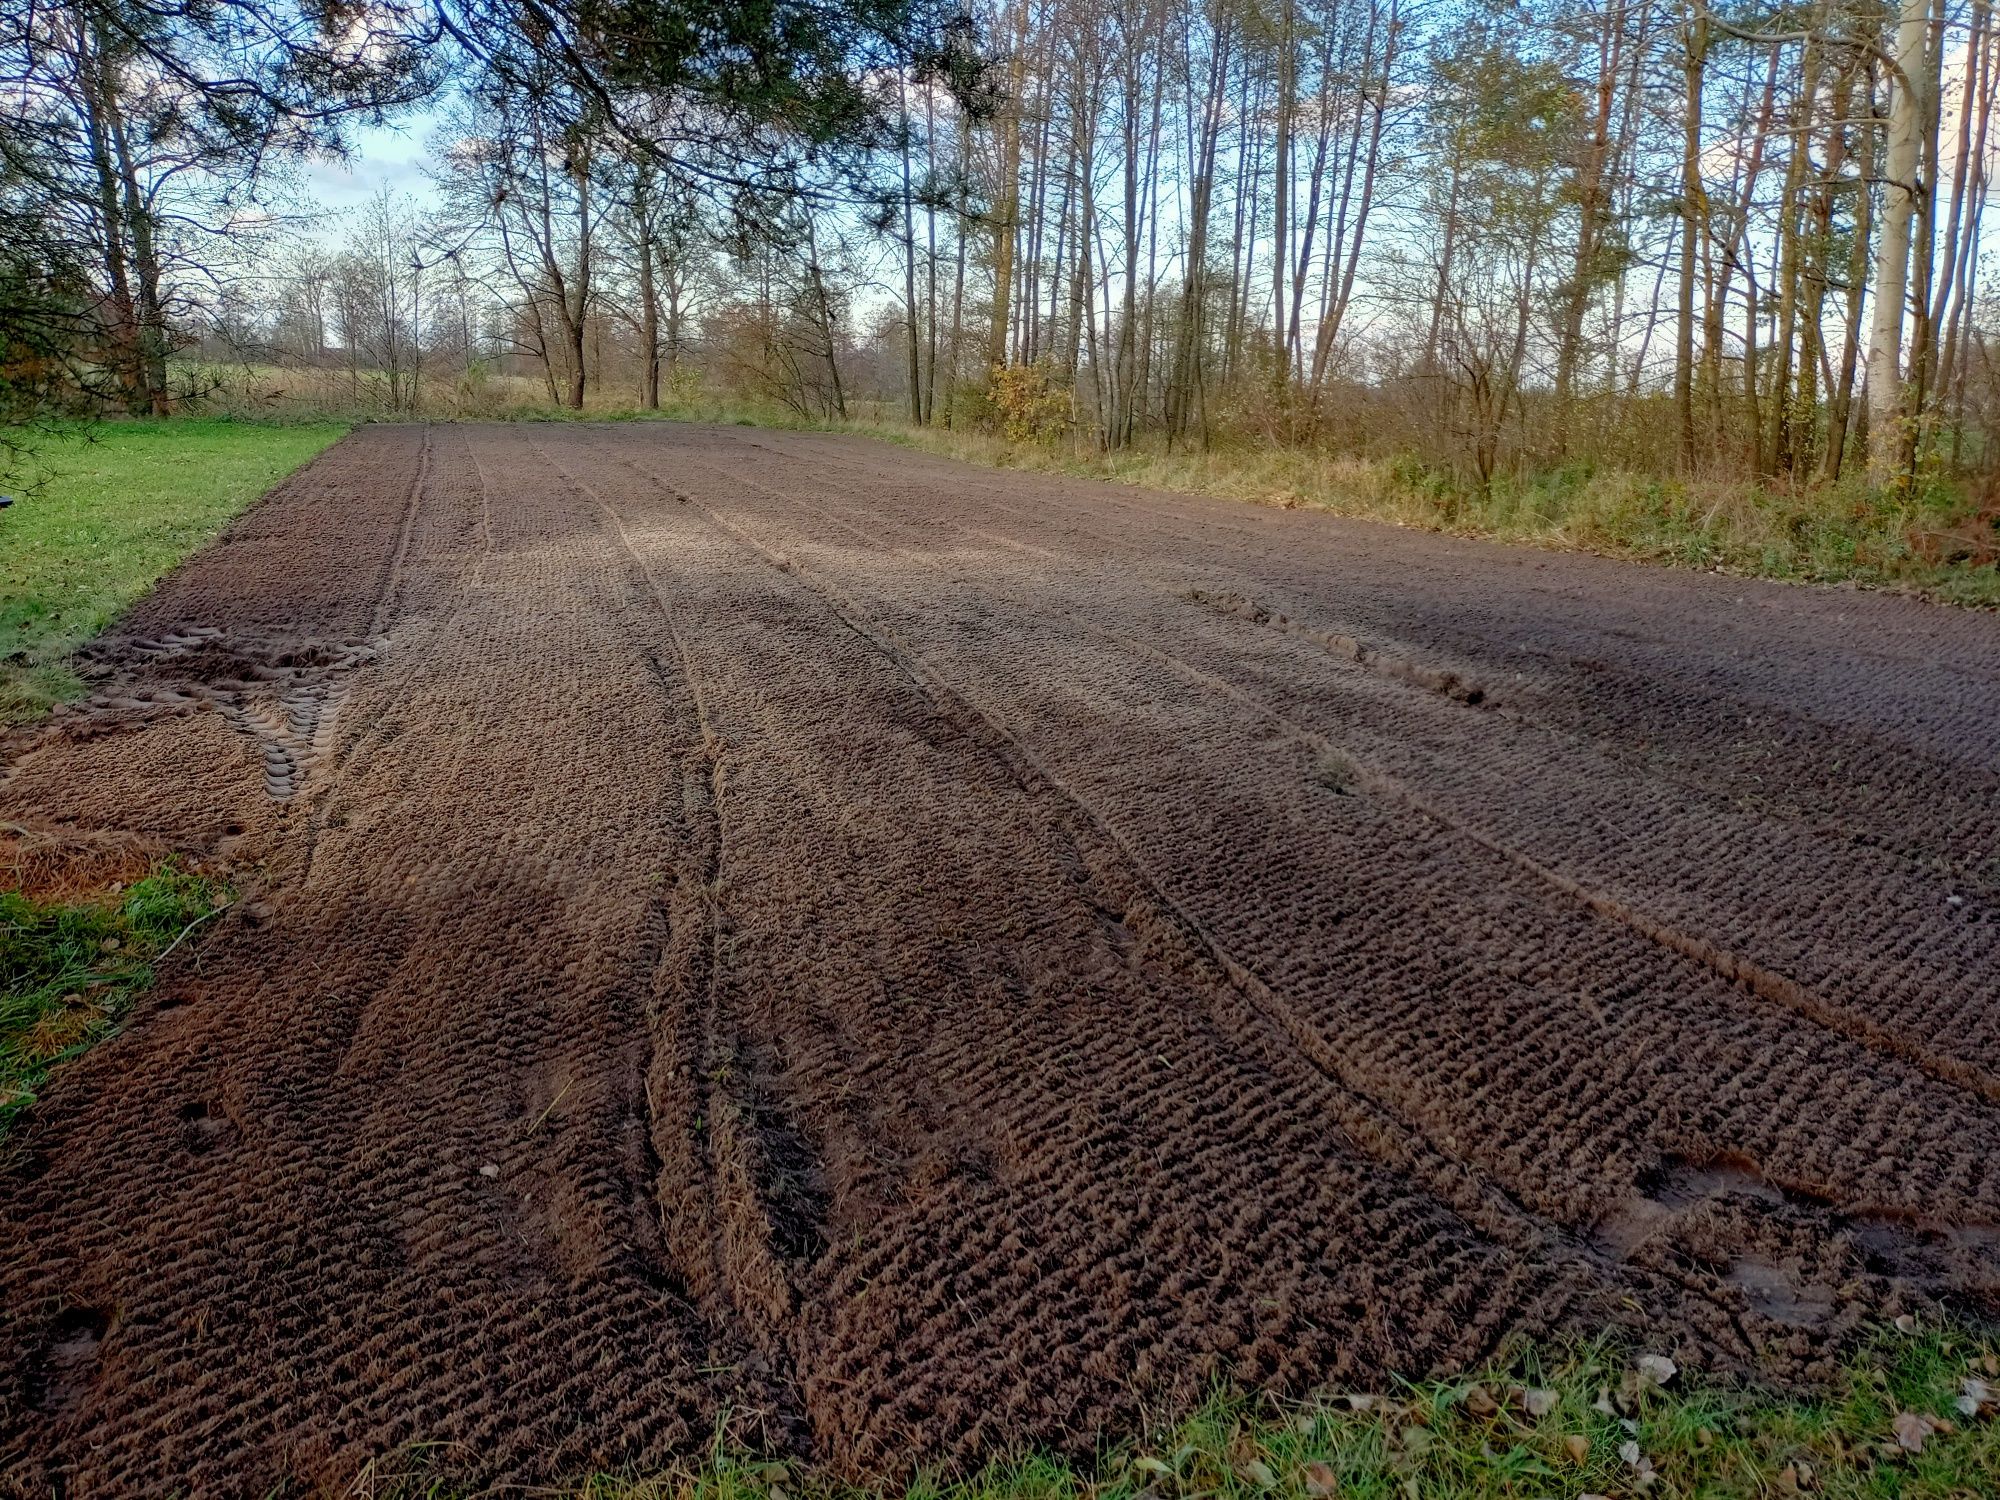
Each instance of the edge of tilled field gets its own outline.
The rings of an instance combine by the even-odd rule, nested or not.
[[[1527,1359],[1477,1379],[1402,1388],[1391,1395],[1341,1396],[1298,1407],[1218,1397],[1162,1436],[1115,1452],[1084,1472],[1030,1457],[990,1469],[969,1480],[922,1482],[916,1490],[977,1496],[1029,1492],[1164,1495],[1394,1493],[1492,1495],[1547,1492],[1618,1494],[1647,1492],[1915,1494],[1989,1492],[1996,1471],[1987,1415],[2000,1366],[1991,1346],[1964,1332],[1913,1337],[1909,1329],[1843,1368],[1828,1395],[1791,1398],[1714,1386],[1685,1392],[1667,1353],[1594,1350],[1566,1357],[1545,1375]],[[593,1493],[636,1494],[738,1484],[761,1493],[858,1494],[822,1476],[719,1451],[700,1468],[651,1478],[589,1480]],[[287,762],[269,774],[289,792],[296,768]],[[403,1480],[374,1463],[370,1478]]]
[[[1142,1433],[1100,1443],[1096,1459],[1077,1463],[1036,1451],[1000,1458],[971,1473],[925,1469],[903,1484],[857,1484],[813,1467],[736,1448],[720,1435],[705,1455],[663,1472],[591,1475],[549,1492],[594,1500],[1341,1500],[1497,1500],[1556,1495],[1598,1500],[1662,1496],[1744,1497],[1805,1496],[1954,1500],[2000,1493],[2000,1339],[1962,1323],[1875,1329],[1825,1388],[1792,1393],[1689,1376],[1668,1357],[1607,1342],[1519,1352],[1514,1358],[1455,1379],[1396,1383],[1386,1392],[1331,1392],[1292,1402],[1219,1389],[1193,1411],[1155,1421]],[[359,1475],[351,1494],[435,1497],[462,1493],[437,1477],[437,1454],[415,1443]]]
[[[1289,450],[1185,456],[1136,453],[1128,461],[1009,441],[986,434],[936,431],[875,422],[817,425],[760,418],[750,425],[860,436],[1002,472],[1045,473],[1235,503],[1319,511],[1354,521],[1557,553],[1576,553],[1673,570],[1714,573],[1810,588],[1862,590],[1971,609],[2000,610],[2000,564],[1925,564],[1913,559],[1843,565],[1788,556],[1790,537],[1806,519],[1820,523],[1836,551],[1851,542],[1879,544],[1874,532],[1851,534],[1850,501],[1825,496],[1823,516],[1779,505],[1777,497],[1720,496],[1670,509],[1632,511],[1625,491],[1602,504],[1580,503],[1574,513],[1542,519],[1525,502],[1505,516],[1495,507],[1458,502],[1447,515],[1435,496],[1403,487],[1366,465],[1300,455],[1300,462],[1333,471],[1331,483],[1309,475],[1303,485],[1288,470]],[[1724,510],[1752,517],[1764,537],[1740,542],[1715,529]],[[1627,489],[1636,476],[1617,474],[1609,482]],[[711,421],[693,414],[673,420]]]

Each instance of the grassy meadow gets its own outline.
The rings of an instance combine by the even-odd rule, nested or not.
[[[81,688],[66,660],[187,555],[213,538],[232,517],[347,431],[347,424],[327,421],[288,425],[190,417],[107,422],[72,436],[37,438],[12,484],[13,504],[0,513],[0,724],[31,721]]]

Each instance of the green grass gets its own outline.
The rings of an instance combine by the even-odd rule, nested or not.
[[[1003,1459],[971,1475],[921,1474],[909,1483],[859,1487],[795,1462],[776,1462],[739,1451],[721,1436],[700,1459],[650,1475],[599,1475],[539,1492],[591,1500],[1329,1500],[1529,1500],[1533,1497],[1682,1497],[1729,1500],[1806,1495],[1841,1500],[1968,1500],[2000,1494],[2000,1420],[1985,1382],[2000,1388],[2000,1351],[1990,1337],[1953,1329],[1885,1329],[1854,1352],[1816,1393],[1790,1394],[1673,1373],[1660,1385],[1629,1352],[1608,1344],[1526,1355],[1472,1376],[1292,1403],[1219,1394],[1179,1420],[1078,1463],[1039,1453]],[[440,1496],[462,1493],[438,1476],[452,1468],[451,1445],[417,1445],[371,1466],[352,1493]]]
[[[81,690],[65,660],[182,559],[215,536],[224,524],[286,475],[344,433],[344,424],[266,425],[205,418],[107,422],[85,437],[39,439],[28,454],[25,483],[12,507],[0,513],[0,723],[28,722]]]
[[[131,883],[86,901],[36,900],[14,891],[0,891],[0,1134],[32,1102],[51,1070],[117,1029],[133,998],[153,982],[153,963],[225,906],[230,894],[219,882],[167,860]]]

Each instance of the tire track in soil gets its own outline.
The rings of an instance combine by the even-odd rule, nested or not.
[[[712,1326],[733,1328],[729,1349],[717,1351],[760,1388],[760,1405],[777,1414],[763,1431],[766,1443],[794,1447],[809,1440],[809,1427],[797,1403],[787,1333],[798,1299],[782,1264],[803,1254],[811,1231],[786,1233],[764,1187],[775,1175],[760,1153],[756,1108],[720,1081],[737,1078],[743,1046],[717,1002],[727,920],[720,887],[724,850],[725,747],[703,702],[702,685],[673,606],[633,542],[623,518],[601,493],[531,442],[531,449],[605,516],[633,573],[641,582],[673,647],[672,669],[650,657],[666,693],[686,692],[700,736],[699,762],[682,767],[682,827],[696,830],[697,858],[677,867],[674,887],[660,907],[668,933],[653,980],[653,1042],[646,1068],[648,1131],[663,1233],[683,1266]],[[681,1112],[663,1116],[654,1101],[675,1079],[695,1083]]]
[[[1372,1143],[1386,1164],[1413,1174],[1481,1228],[1514,1247],[1560,1260],[1566,1250],[1580,1247],[1575,1230],[1540,1217],[1507,1195],[1501,1183],[1468,1175],[1468,1165],[1440,1151],[1439,1143],[1414,1124],[1369,1094],[1356,1071],[1298,1011],[1220,944],[1219,939],[1145,871],[1143,862],[1091,806],[1049,772],[990,709],[975,706],[824,579],[789,553],[778,553],[704,507],[703,512],[771,566],[806,582],[839,616],[929,691],[982,718],[998,739],[1002,757],[1026,763],[1029,775],[1052,783],[1064,800],[1117,848],[1150,895],[1220,971],[1215,982],[1233,985],[1262,1017],[1285,1034],[1318,1071],[1360,1107],[1348,1113],[1349,1132]],[[1732,1259],[1718,1281],[1782,1322],[1792,1322],[1807,1303],[1790,1291],[1790,1281],[1783,1269],[1753,1256]],[[1095,633],[1160,660],[1258,714],[1278,720],[1290,734],[1324,753],[1332,749],[1318,736],[1226,684],[1157,649],[1082,622]],[[1392,778],[1368,772],[1373,789],[1396,798],[1441,826],[1459,831],[1457,821],[1435,811]],[[1717,1301],[1717,1284],[1662,1266],[1660,1274],[1690,1296]],[[1590,1248],[1620,1260],[1634,1247],[1601,1229],[1589,1236]],[[1747,1352],[1764,1343],[1725,1305],[1721,1312]],[[884,545],[863,529],[841,523],[872,546]],[[1551,872],[1531,872],[1572,894]],[[1514,851],[1493,847],[1493,853],[1521,864]],[[1660,1214],[1645,1225],[1652,1230],[1671,1215]],[[702,466],[734,481],[737,477],[704,462]],[[685,492],[674,490],[676,500],[695,504]]]
[[[397,562],[392,554],[375,595],[379,607],[367,626],[347,612],[316,635],[299,632],[281,613],[260,610],[228,631],[208,620],[164,617],[142,600],[116,627],[81,652],[83,675],[107,684],[79,704],[60,706],[47,726],[11,731],[0,739],[6,758],[0,785],[28,771],[45,749],[61,750],[80,739],[140,732],[160,719],[178,719],[212,710],[258,749],[265,790],[273,803],[289,802],[330,748],[352,670],[376,658],[384,644],[371,624],[393,584]],[[254,510],[227,526],[214,546],[256,551],[267,544]],[[323,465],[312,465],[281,483],[276,494],[298,493],[353,452],[352,448]],[[428,437],[424,438],[414,478],[396,487],[406,495],[403,516],[408,521],[428,467]],[[365,456],[352,466],[364,472],[370,467]]]
[[[1623,922],[1644,937],[1710,968],[1722,979],[1884,1053],[1912,1062],[1937,1079],[1973,1090],[1989,1100],[2000,1099],[2000,1080],[1976,1048],[1971,1058],[1949,1055],[1934,1042],[1946,1036],[1964,1050],[1972,1041],[1964,1014],[1950,1010],[1926,1026],[1905,1014],[1892,1026],[1747,953],[1740,945],[1690,927],[1617,892],[1618,881],[1572,875],[1435,798],[1419,794],[1406,781],[1370,764],[1366,770],[1380,791],[1398,797],[1427,816],[1470,837],[1608,919]],[[1338,745],[1239,686],[1195,667],[1155,644],[1102,626],[1076,610],[1063,612],[1080,627],[1139,652],[1152,652],[1256,712],[1270,714],[1318,751],[1366,764],[1350,742]],[[1393,656],[1383,675],[1460,702],[1468,701],[1467,684],[1455,674],[1417,667]],[[1877,933],[1856,936],[1855,967],[1871,962],[1861,956],[1868,939],[1882,952],[1900,945],[1901,913],[1896,921],[1883,921]],[[1972,957],[1950,978],[1967,991],[1975,975],[1992,967],[1993,955]],[[1285,620],[1282,628],[1318,645],[1328,644],[1320,633]],[[1735,810],[1713,804],[1703,819],[1743,821]],[[1331,648],[1349,656],[1360,643],[1338,636]],[[936,564],[920,552],[904,551],[914,562]],[[1474,705],[1490,706],[1491,699],[1475,688]],[[1949,912],[1965,905],[1961,897],[1938,908]],[[872,535],[850,521],[855,535]],[[1748,828],[1737,836],[1750,844]]]
[[[1892,1204],[1874,1201],[1867,1190],[1863,1189],[1837,1195],[1847,1206],[1847,1210],[1853,1217],[1852,1222],[1863,1225],[1883,1217],[1893,1218],[1899,1213],[1908,1213],[1907,1209],[1898,1210]],[[1833,1229],[1839,1229],[1849,1221],[1836,1214],[1832,1222]],[[1990,1203],[1990,1194],[1982,1188],[1976,1196]],[[1719,1148],[1708,1148],[1711,1154],[1718,1149],[1726,1151],[1734,1148],[1732,1143]],[[1803,1179],[1807,1183],[1815,1183],[1821,1179],[1816,1174]],[[1607,1217],[1615,1218],[1622,1210],[1613,1209],[1606,1211]],[[1813,1188],[1805,1188],[1800,1197],[1813,1197]],[[1733,1271],[1728,1279],[1739,1284],[1741,1279]],[[1990,1136],[1990,1120],[1980,1132]],[[1679,1154],[1668,1150],[1665,1159],[1673,1159]],[[1829,1228],[1824,1221],[1821,1226],[1822,1233]],[[874,521],[880,522],[881,517],[873,517]],[[1822,1192],[1820,1197],[1823,1202],[1826,1195]],[[878,544],[871,539],[871,546]]]
[[[1587,905],[1594,892],[1695,936],[1765,913],[1742,957],[1849,966],[1841,1002],[1944,1067],[1988,1068],[1974,968],[1984,906],[1938,917],[1922,847],[1964,868],[1988,817],[1978,774],[1954,790],[1937,747],[1989,712],[1993,622],[1851,600],[1841,645],[1798,644],[1837,611],[1818,594],[1729,604],[1704,581],[1628,573],[1272,514],[1228,521],[1083,484],[1060,492],[847,445],[699,429],[360,431],[293,478],[119,624],[91,710],[4,747],[0,818],[231,857],[249,896],[116,1039],[66,1070],[0,1165],[0,1491],[342,1487],[371,1462],[475,1484],[532,1484],[699,1451],[725,1414],[740,1434],[863,1475],[1038,1443],[1077,1450],[1222,1378],[1283,1391],[1463,1365],[1518,1335],[1626,1324],[1689,1362],[1810,1378],[1864,1318],[1939,1296],[1990,1307],[2000,1288],[2000,1115],[1987,1098],[1792,1017]],[[1821,801],[1858,835],[1886,820],[1827,768],[1861,746],[1940,803],[1890,854],[1801,842]],[[261,744],[202,706],[231,690],[270,734],[313,743],[278,801]],[[1823,897],[1780,902],[1744,840],[1822,867]],[[1848,963],[1880,928],[1822,929],[1828,912],[1873,902],[1907,925],[1879,962]],[[1758,802],[1762,735],[1805,746],[1797,786]],[[1298,632],[1192,603],[1191,587],[1277,609]],[[1455,702],[1433,662],[1534,722]],[[1685,659],[1658,673],[1653,633],[1681,618]],[[1587,639],[1616,659],[1600,674],[1565,665]],[[1678,839],[1705,863],[1678,874],[1656,851]],[[1726,800],[1695,796],[1706,754]]]
[[[1699,937],[1546,864],[1434,802],[1406,783],[1228,681],[1153,644],[1100,625],[1075,611],[1060,611],[1079,628],[1122,649],[1151,658],[1278,727],[1318,756],[1346,766],[1361,789],[1399,802],[1443,829],[1473,842],[1602,917],[1621,924],[1658,946],[1708,969],[1718,977],[1827,1030],[1919,1067],[1938,1081],[1965,1087],[1990,1102],[2000,1103],[2000,1081],[1984,1069],[1941,1054],[1868,1017],[1824,1000],[1790,977]],[[1397,665],[1381,674],[1476,707],[1485,695],[1477,688],[1468,701],[1457,678]],[[1244,976],[1240,983],[1263,985],[1192,916],[1181,910],[1180,915],[1227,969]],[[806,576],[801,566],[723,524],[774,565]],[[751,483],[776,498],[796,502],[801,498],[718,468],[713,471],[734,483]],[[1370,670],[1370,652],[1345,637],[1336,648]],[[1287,1029],[1298,1033],[1301,1023],[1281,998],[1267,993],[1267,1004],[1286,1017]],[[932,558],[899,546],[895,552],[918,566],[936,567]],[[841,519],[842,527],[874,546],[880,542],[866,528]],[[844,615],[856,608],[830,589],[815,583]],[[1101,823],[1102,816],[1078,800],[1079,811]]]
[[[703,508],[703,513],[768,565],[803,580],[851,630],[870,643],[948,711],[977,717],[988,731],[993,752],[1024,791],[1047,786],[1108,845],[1163,914],[1218,972],[1214,983],[1227,983],[1295,1046],[1314,1069],[1349,1099],[1349,1129],[1360,1139],[1375,1142],[1385,1164],[1415,1174],[1470,1221],[1512,1248],[1548,1251],[1574,1238],[1566,1229],[1534,1214],[1494,1182],[1469,1179],[1463,1166],[1368,1091],[1364,1080],[1295,1008],[1225,947],[1215,933],[1171,895],[1099,811],[1046,767],[992,710],[976,704],[813,570],[757,541],[737,526]],[[1283,725],[1286,731],[1323,754],[1333,748],[1320,737],[1164,653],[1087,625],[1094,633],[1165,661]],[[1404,794],[1393,782],[1370,772],[1381,790]],[[863,528],[849,527],[857,535],[874,542]],[[738,477],[716,468],[714,472],[739,483]]]
[[[412,534],[430,472],[433,442],[431,427],[425,425],[416,471],[411,480],[397,534],[396,546],[371,616],[372,634],[383,634],[402,582]]]
[[[1089,870],[1092,880],[1137,888],[1117,903],[1124,911],[1105,911],[1105,923],[1124,932],[1121,948],[1134,942],[1127,924],[1166,931],[1185,952],[1175,968],[1196,984],[1208,1008],[1237,1013],[1236,1030],[1252,1015],[1253,1036],[1271,1027],[1270,1017],[1251,1004],[1219,1000],[1219,995],[1237,995],[1250,976],[1236,966],[1234,983],[1217,964],[1206,939],[1143,878],[1116,849],[1116,839],[1045,776],[1000,727],[969,706],[861,621],[854,619],[815,591],[813,601],[963,728],[984,759],[994,761],[1018,792],[1054,809],[1050,821],[1059,829],[1071,861]],[[1479,1213],[1479,1194],[1449,1163],[1426,1163],[1382,1117],[1348,1099],[1339,1106],[1349,1135],[1379,1160],[1419,1170]],[[1517,1213],[1504,1237],[1517,1249],[1539,1253],[1537,1279],[1571,1287],[1565,1298],[1582,1298],[1595,1308],[1595,1318],[1616,1316],[1595,1285],[1604,1268],[1570,1245],[1550,1246],[1540,1226],[1523,1226]],[[710,514],[708,518],[756,557],[755,545]],[[1110,845],[1103,854],[1087,855],[1078,846],[1086,842]],[[790,576],[785,560],[768,560],[778,575]],[[1133,907],[1151,914],[1134,919]],[[1329,1081],[1313,1074],[1321,1088]],[[1074,821],[1081,810],[1083,827]]]
[[[1222,945],[1216,935],[1173,897],[1099,811],[1047,767],[996,714],[971,700],[824,578],[788,555],[775,551],[689,496],[662,485],[678,501],[689,504],[766,565],[801,580],[848,629],[887,659],[946,714],[979,726],[973,737],[1004,769],[1008,779],[1026,795],[1052,794],[1067,810],[1056,817],[1075,848],[1087,841],[1076,824],[1088,825],[1091,841],[1109,845],[1122,869],[1109,870],[1101,858],[1076,857],[1100,880],[1139,887],[1145,899],[1217,973],[1206,985],[1227,984],[1301,1051],[1312,1067],[1350,1100],[1350,1131],[1359,1139],[1378,1142],[1384,1164],[1413,1173],[1483,1231],[1513,1248],[1546,1251],[1569,1236],[1508,1197],[1498,1184],[1468,1181],[1461,1166],[1427,1140],[1419,1144],[1407,1135],[1407,1124],[1367,1092],[1364,1084],[1317,1032],[1304,1026],[1295,1009]],[[1311,732],[1286,724],[1304,740],[1317,741]],[[634,471],[657,485],[656,476]]]
[[[674,752],[649,726],[662,717],[623,641],[625,605],[601,584],[603,547],[572,513],[528,494],[513,496],[506,599],[473,603],[455,593],[477,512],[466,469],[434,470],[412,515],[401,484],[387,491],[407,525],[382,516],[381,491],[358,485],[324,507],[281,493],[252,513],[251,523],[297,537],[293,551],[329,543],[323,572],[300,591],[293,571],[234,568],[231,547],[209,552],[167,582],[147,610],[256,617],[273,595],[310,594],[312,586],[372,610],[387,572],[401,604],[386,614],[398,638],[397,668],[359,675],[355,732],[369,735],[368,753],[343,763],[309,883],[287,879],[299,829],[280,822],[262,833],[274,876],[248,904],[267,916],[217,933],[196,973],[169,979],[151,1016],[72,1068],[27,1128],[35,1170],[0,1181],[0,1368],[26,1380],[45,1359],[47,1321],[68,1305],[100,1309],[106,1325],[87,1372],[71,1370],[69,1404],[38,1410],[0,1390],[0,1489],[231,1489],[268,1481],[344,1483],[369,1458],[421,1441],[467,1472],[495,1477],[659,1460],[701,1442],[723,1404],[704,1370],[709,1339],[658,1270],[657,1212],[645,1177],[641,1040],[646,890],[661,850],[649,796],[632,802],[629,767],[605,760],[605,744],[668,760]],[[68,788],[109,825],[145,815],[150,734],[119,738],[136,758]],[[560,786],[493,732],[532,722],[538,751],[566,767]],[[184,1109],[229,1120],[229,1138],[191,1155]],[[540,660],[540,630],[563,631],[582,663]],[[218,813],[227,809],[230,783],[196,785]],[[401,733],[372,734],[378,714],[401,718]],[[368,434],[372,447],[401,447],[397,434]]]
[[[1421,605],[1428,591],[1456,602],[1457,579],[1421,553],[1466,546],[1431,538],[1428,550],[1397,528],[1316,517],[1325,531],[1351,526],[1370,542],[1398,550],[1398,566],[1369,575],[1340,554],[1307,545],[1308,566],[1287,571],[1270,565],[1312,535],[1297,529],[1306,518],[1262,510],[1266,528],[1290,527],[1286,550],[1233,555],[1215,539],[1243,533],[1202,515],[1200,533],[1174,533],[1187,549],[1160,546],[1153,529],[1119,543],[1045,503],[1049,491],[1075,492],[1042,479],[1003,487],[959,476],[954,491],[970,490],[1038,533],[1090,538],[1086,553],[1126,566],[1137,544],[1166,592],[1229,599],[1340,649],[1383,654],[1391,675],[1406,664],[1447,691],[1470,683],[1488,708],[1556,730],[1586,730],[1595,748],[1710,797],[1718,787],[1750,807],[1830,830],[1862,849],[1892,848],[1927,871],[1941,870],[2000,899],[2000,776],[1988,761],[1964,754],[1968,741],[1956,725],[1925,751],[1852,722],[1851,702],[1836,698],[1807,715],[1796,692],[1716,693],[1714,681],[1684,672],[1675,653],[1655,650],[1641,666],[1617,659],[1640,634],[1580,610],[1576,621],[1554,611],[1532,626],[1537,633],[1555,626],[1546,645],[1520,639],[1522,619],[1482,613],[1470,628],[1449,611]],[[1939,654],[1982,681],[1989,706],[2000,672],[1990,648],[1964,651],[1962,638]],[[854,453],[823,442],[813,444],[812,481],[856,467]],[[1144,491],[1146,504],[1176,514],[1228,508],[1230,503]],[[1637,605],[1645,604],[1651,569],[1600,563]],[[1843,593],[1734,582],[1781,599],[1844,600]],[[1805,780],[1810,798],[1773,796],[1772,762],[1782,745],[1781,776]],[[1825,653],[1811,633],[1789,640],[1781,662],[1808,662]],[[1880,652],[1878,666],[1936,679],[1930,663]],[[1952,700],[1934,679],[1915,700],[1926,708]],[[769,435],[759,446],[777,456],[805,437]],[[1543,571],[1535,553],[1520,550],[1512,569]],[[1711,666],[1723,655],[1710,640],[1694,659]],[[1892,670],[1881,680],[1893,690],[1899,678]]]
[[[1333,758],[1367,791],[1396,800],[1446,830],[1470,840],[1604,918],[1621,924],[1662,948],[1705,967],[1722,979],[1828,1030],[1890,1056],[1911,1062],[1939,1081],[1965,1087],[1990,1102],[2000,1102],[2000,1083],[1986,1070],[1939,1053],[1866,1016],[1821,998],[1792,978],[1695,935],[1550,866],[1443,807],[1394,776],[1230,682],[1148,642],[1100,625],[1074,610],[1059,612],[1082,630],[1133,653],[1152,658],[1255,715],[1266,718],[1322,759]],[[1381,674],[1475,707],[1484,699],[1477,689],[1468,702],[1457,678],[1398,666]],[[752,484],[775,498],[802,504],[800,497],[718,468],[713,471],[732,482]],[[886,545],[867,528],[836,516],[839,525],[871,546]],[[934,558],[899,545],[894,553],[918,566],[938,568]],[[1366,668],[1368,652],[1346,638],[1336,648]],[[768,548],[744,538],[769,560],[776,560]],[[1012,605],[1026,604],[1018,595],[1004,595]],[[834,514],[821,502],[812,506],[822,514]],[[799,566],[787,557],[781,565],[789,569]],[[999,593],[989,582],[983,592]],[[1216,941],[1203,930],[1204,941]]]

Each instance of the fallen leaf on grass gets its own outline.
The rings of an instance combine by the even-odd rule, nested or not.
[[[1663,1387],[1671,1382],[1679,1371],[1673,1360],[1665,1356],[1653,1354],[1643,1354],[1635,1361],[1635,1369],[1640,1379],[1642,1389],[1648,1387]]]
[[[1641,1488],[1649,1487],[1657,1480],[1658,1475],[1649,1457],[1643,1454],[1636,1440],[1628,1440],[1619,1446],[1619,1456],[1624,1463],[1634,1471],[1634,1482]]]
[[[1939,1429],[1931,1419],[1916,1413],[1902,1412],[1897,1415],[1892,1426],[1897,1444],[1903,1450],[1912,1454],[1921,1453],[1926,1441]]]
[[[1537,1418],[1547,1415],[1555,1409],[1558,1399],[1557,1394],[1553,1389],[1531,1388],[1525,1391],[1522,1398],[1522,1405],[1529,1415]]]
[[[1169,1466],[1157,1458],[1147,1455],[1143,1455],[1134,1459],[1131,1466],[1142,1471],[1163,1476],[1171,1476],[1173,1471]]]
[[[1571,1459],[1576,1463],[1581,1464],[1587,1462],[1590,1451],[1590,1441],[1586,1436],[1579,1434],[1572,1434],[1565,1437],[1564,1445]]]
[[[1314,1462],[1307,1465],[1303,1472],[1305,1493],[1315,1497],[1333,1496],[1337,1488],[1337,1477],[1335,1471],[1325,1462]]]
[[[1499,1410],[1499,1405],[1483,1385],[1474,1385],[1466,1392],[1465,1403],[1467,1411],[1476,1417],[1485,1418],[1495,1415]]]
[[[1968,1376],[1963,1379],[1956,1405],[1961,1414],[1969,1418],[1976,1418],[1995,1401],[1995,1392],[1993,1387],[1979,1377]]]

